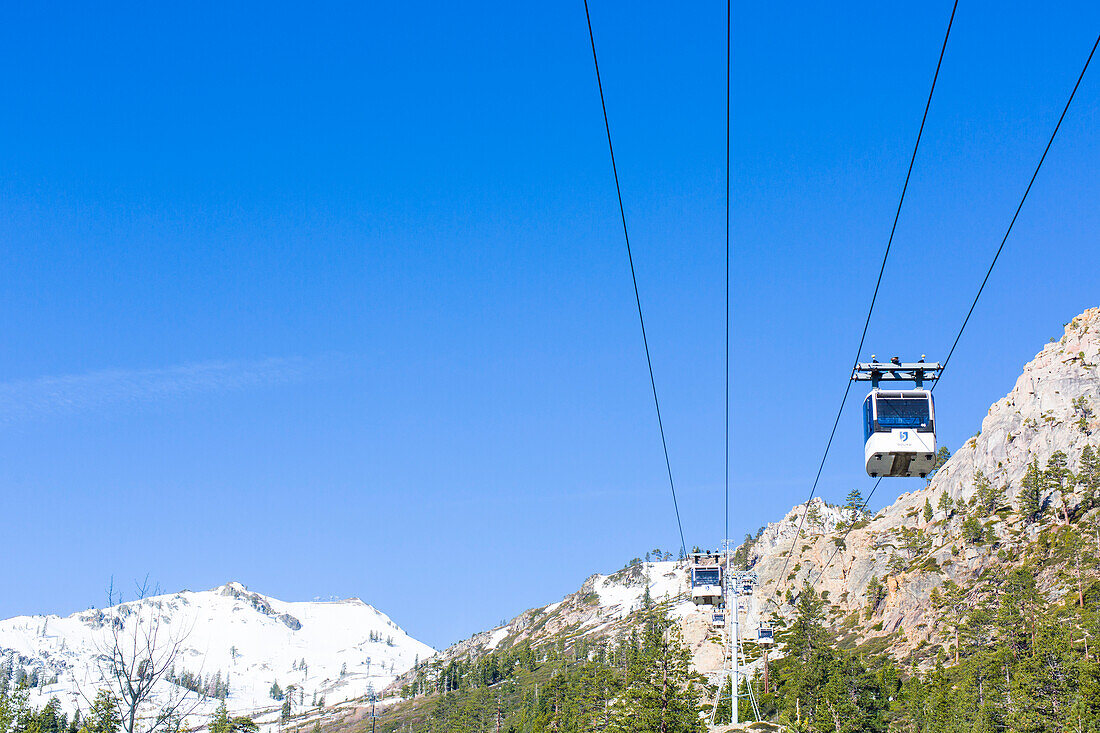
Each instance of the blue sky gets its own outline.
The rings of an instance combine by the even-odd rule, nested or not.
[[[417,637],[439,647],[574,589],[592,572],[613,570],[650,548],[678,546],[623,244],[581,4],[411,4],[118,4],[106,10],[35,4],[9,5],[0,24],[0,255],[6,282],[0,293],[0,458],[5,527],[0,614],[74,611],[102,603],[106,585],[148,575],[167,590],[209,588],[233,578],[283,599],[357,595],[380,607]],[[842,393],[951,6],[936,4],[735,4],[733,73],[732,534],[740,538],[805,499]],[[722,533],[724,158],[724,5],[596,2],[591,6],[639,280],[688,543],[715,547]],[[944,356],[1100,26],[1097,4],[961,3],[864,355]],[[941,439],[952,449],[976,432],[989,404],[1010,389],[1022,366],[1081,309],[1099,304],[1100,79],[1090,70],[937,395]],[[818,490],[829,501],[868,487],[854,394]],[[921,481],[884,482],[875,507]]]

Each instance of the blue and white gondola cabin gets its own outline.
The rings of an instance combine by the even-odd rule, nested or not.
[[[691,593],[693,602],[699,605],[711,605],[716,606],[723,602],[722,581],[722,570],[716,555],[696,554],[693,557],[693,564],[691,568]]]
[[[875,388],[867,395],[863,409],[866,472],[872,477],[924,477],[934,469],[936,449],[935,410],[931,391],[922,389],[891,391]]]

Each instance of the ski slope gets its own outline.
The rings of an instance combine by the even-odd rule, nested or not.
[[[22,667],[28,676],[37,671],[40,684],[31,690],[30,704],[39,706],[55,695],[67,711],[87,707],[87,702],[104,683],[99,656],[111,641],[110,625],[120,618],[125,635],[137,618],[159,618],[162,638],[184,638],[174,664],[177,675],[184,673],[229,681],[227,704],[232,714],[262,714],[282,707],[270,694],[274,682],[282,688],[296,687],[291,706],[296,714],[322,696],[329,705],[384,689],[395,677],[435,653],[432,648],[409,636],[386,615],[357,598],[325,602],[286,602],[253,592],[235,581],[208,591],[188,591],[152,597],[101,610],[90,610],[63,617],[52,615],[22,616],[0,621],[0,658]],[[189,691],[189,724],[200,724],[220,705],[220,699],[204,699]],[[185,692],[180,686],[163,681],[156,687],[153,704],[142,714],[155,715],[171,698]]]

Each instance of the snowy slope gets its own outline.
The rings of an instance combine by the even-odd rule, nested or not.
[[[407,635],[384,614],[358,599],[324,602],[286,602],[251,592],[239,583],[229,583],[214,590],[157,596],[106,609],[86,611],[69,616],[23,616],[0,621],[0,658],[11,658],[29,674],[36,671],[43,684],[32,691],[31,704],[39,705],[56,695],[67,710],[87,706],[83,701],[103,685],[97,656],[109,640],[111,619],[120,618],[125,622],[159,613],[163,639],[186,636],[175,662],[176,672],[229,681],[228,707],[236,714],[255,713],[282,706],[269,695],[273,682],[285,689],[293,684],[299,691],[293,700],[295,712],[312,704],[315,695],[332,704],[385,688],[395,677],[434,653],[433,649]],[[200,700],[191,723],[213,712],[220,700]],[[183,691],[175,685],[163,683],[155,694],[159,704]]]
[[[504,625],[481,632],[442,651],[430,660],[423,671],[429,678],[441,672],[448,662],[459,659],[474,660],[490,653],[525,644],[535,647],[560,642],[567,651],[580,639],[592,641],[619,637],[635,628],[639,618],[635,613],[643,608],[647,589],[653,603],[660,604],[679,625],[691,654],[694,667],[699,671],[712,674],[723,667],[725,656],[719,631],[711,622],[712,608],[696,606],[690,599],[689,563],[685,561],[641,562],[608,575],[595,574],[586,579],[578,590],[551,604],[523,612]],[[750,598],[743,602],[743,619],[755,633],[758,614]],[[390,690],[396,693],[415,679],[410,672],[398,678]]]

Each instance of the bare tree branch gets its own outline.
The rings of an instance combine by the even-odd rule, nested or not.
[[[159,588],[151,586],[147,575],[141,582],[135,582],[136,598],[125,604],[112,579],[107,592],[108,608],[100,612],[98,620],[104,633],[99,638],[93,637],[99,674],[96,687],[105,686],[111,693],[124,733],[177,733],[183,720],[195,711],[202,702],[202,696],[173,683],[169,676],[184,645],[194,628],[194,621],[185,628],[174,628],[164,613],[164,602],[159,596]],[[80,696],[90,705],[96,692],[79,689]],[[158,689],[163,699],[155,700]]]

